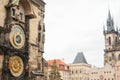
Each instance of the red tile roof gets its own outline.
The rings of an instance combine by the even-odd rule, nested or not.
[[[54,60],[49,60],[47,61],[49,66],[53,66],[52,65],[54,61],[55,60],[56,60],[56,62],[58,66],[59,70],[63,70],[68,71],[69,70],[68,65],[61,60],[59,59],[54,59]],[[65,69],[65,67],[66,67],[66,68]]]
[[[54,61],[55,60],[57,61],[55,62],[58,64],[64,65],[68,65],[66,64],[62,61],[60,59],[56,59],[53,60],[47,60],[49,61],[47,61],[49,65],[52,65]]]

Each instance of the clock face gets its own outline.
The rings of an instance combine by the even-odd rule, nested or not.
[[[22,30],[21,26],[17,25],[16,25],[12,26],[12,28],[10,34],[10,42],[14,48],[19,49],[23,47],[25,43],[25,35],[23,29]]]
[[[11,73],[14,77],[18,77],[21,76],[24,70],[24,64],[22,59],[20,58],[22,57],[17,56],[13,56],[9,58],[9,68]]]

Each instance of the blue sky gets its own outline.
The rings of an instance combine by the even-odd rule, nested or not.
[[[86,58],[88,63],[97,66],[103,66],[103,58],[104,50],[103,52],[104,46],[104,40],[103,29],[103,25],[106,25],[106,21],[108,13],[109,8],[114,19],[115,25],[116,26],[120,27],[120,0],[43,0],[46,2],[45,19],[46,30],[45,51],[44,56],[46,60],[53,59],[63,59],[64,57],[64,61],[67,63],[72,63],[74,59],[78,52],[83,52]]]

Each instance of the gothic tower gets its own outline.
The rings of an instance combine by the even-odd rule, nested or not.
[[[105,44],[105,46],[104,53],[105,51],[104,56],[104,65],[107,64],[111,64],[109,65],[113,66],[118,62],[120,61],[120,49],[119,45],[120,47],[119,41],[120,43],[118,30],[115,30],[114,25],[114,21],[111,15],[110,10],[108,13],[107,24],[106,22],[107,30],[104,29]]]

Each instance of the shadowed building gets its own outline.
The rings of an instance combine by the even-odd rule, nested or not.
[[[45,61],[43,58],[44,49],[45,35],[44,13],[45,9],[45,4],[43,0],[0,0],[0,18],[1,16],[0,25],[0,80],[43,80],[44,78],[44,70]]]

